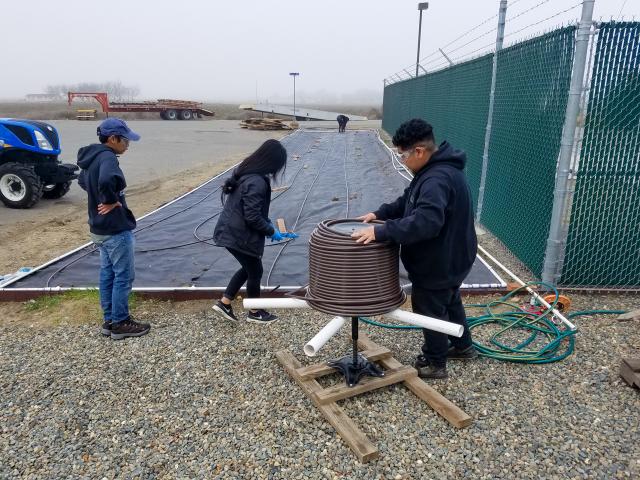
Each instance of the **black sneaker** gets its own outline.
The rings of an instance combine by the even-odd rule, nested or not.
[[[418,355],[415,362],[414,363],[414,368],[418,369],[429,366],[430,364],[428,360],[422,355]]]
[[[418,368],[418,377],[426,379],[447,379],[448,375],[446,367],[447,366],[443,367],[426,366],[424,367]]]
[[[450,347],[447,353],[447,359],[458,360],[467,360],[474,359],[478,357],[478,353],[473,345],[461,350],[455,347]]]
[[[255,312],[249,312],[247,316],[247,321],[255,323],[266,324],[275,322],[278,318],[277,316],[270,313],[264,310],[260,309]]]
[[[101,331],[102,335],[107,336],[111,336],[112,330],[112,324],[110,321],[106,321],[102,323]]]
[[[129,318],[128,319],[118,323],[112,323],[111,332],[111,338],[114,340],[118,340],[130,337],[139,337],[147,334],[150,330],[150,324],[139,323]]]
[[[215,311],[217,315],[225,319],[233,321],[238,321],[237,317],[235,316],[231,305],[226,305],[220,301],[219,301],[211,308]]]

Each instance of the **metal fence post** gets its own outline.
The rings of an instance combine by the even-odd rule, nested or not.
[[[492,74],[488,112],[485,135],[481,174],[480,182],[476,215],[476,222],[480,223],[483,205],[486,179],[488,164],[488,154],[492,123],[497,70],[497,63],[498,53],[502,48],[504,36],[505,21],[507,6],[507,0],[501,0],[499,10],[496,43],[496,47],[493,59]]]
[[[564,216],[567,209],[569,172],[580,106],[589,42],[591,34],[593,11],[595,0],[584,0],[582,4],[581,20],[577,29],[572,73],[560,148],[558,160],[552,212],[542,275],[542,281],[556,285],[560,279],[565,248],[567,229],[563,229],[563,222],[568,221]]]

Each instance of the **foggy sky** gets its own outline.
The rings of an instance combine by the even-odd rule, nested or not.
[[[315,102],[336,103],[382,103],[383,78],[415,63],[419,14],[416,0],[326,0],[313,2],[305,0],[181,0],[112,0],[104,2],[81,0],[31,0],[19,2],[2,2],[0,27],[5,40],[1,52],[0,99],[22,98],[27,93],[42,93],[47,85],[67,83],[116,81],[139,87],[143,98],[183,98],[203,101],[244,102],[265,101],[291,103],[293,82],[288,72],[301,72],[296,81],[296,99],[299,104]],[[426,56],[497,12],[500,0],[433,0],[423,15],[421,58]],[[533,11],[507,24],[507,34],[548,17],[575,4],[578,0],[550,0]],[[640,15],[640,0],[596,0],[594,18],[618,17],[620,9],[627,18]],[[519,38],[528,37],[579,17],[580,7],[506,39],[506,46]],[[508,19],[544,0],[509,1]],[[451,54],[453,58],[496,40],[494,32]],[[498,20],[494,19],[449,48],[454,48],[494,27]],[[441,55],[429,58],[435,68]]]

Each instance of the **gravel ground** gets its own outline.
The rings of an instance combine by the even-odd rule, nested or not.
[[[627,386],[617,374],[621,357],[639,355],[640,339],[637,322],[618,322],[610,317],[581,317],[576,353],[561,363],[538,366],[518,365],[482,359],[467,363],[449,363],[450,380],[433,382],[434,386],[473,417],[475,422],[466,429],[456,430],[404,387],[397,385],[342,402],[346,411],[382,452],[379,460],[362,465],[278,364],[273,353],[280,349],[290,349],[302,360],[301,346],[329,319],[321,313],[281,311],[281,321],[269,326],[221,321],[209,311],[179,315],[169,302],[140,317],[153,323],[153,331],[145,337],[117,342],[101,337],[94,326],[60,326],[44,330],[0,326],[0,478],[269,478],[290,479],[357,478],[368,479],[479,478],[636,478],[640,472],[638,441],[639,392]],[[398,332],[363,326],[375,341],[390,348],[402,363],[411,363],[420,345],[420,333]],[[640,308],[640,302],[636,296],[571,296],[577,308]],[[317,358],[330,359],[349,352],[345,339],[333,339]]]
[[[627,386],[618,374],[621,357],[640,357],[640,331],[638,322],[619,322],[609,315],[577,317],[576,352],[564,361],[546,365],[519,365],[482,358],[471,362],[449,362],[449,380],[430,383],[475,419],[469,428],[455,429],[403,386],[396,385],[341,402],[345,411],[380,450],[380,459],[362,465],[277,362],[274,352],[289,348],[305,365],[348,354],[347,336],[332,339],[314,360],[305,359],[301,348],[330,318],[313,311],[280,311],[281,321],[269,326],[221,321],[206,306],[186,312],[169,302],[137,307],[138,316],[154,326],[149,336],[117,342],[99,336],[96,325],[64,325],[46,328],[0,321],[0,478],[84,478],[347,479],[450,479],[636,478],[640,477],[640,392]],[[420,332],[395,331],[362,325],[374,341],[391,349],[399,361],[411,364],[421,345]],[[570,294],[573,310],[609,309],[626,310],[640,309],[640,296],[631,294]],[[480,236],[481,243],[526,281],[531,275],[488,234]],[[466,303],[483,303],[499,296],[467,297]],[[485,330],[473,331],[477,339],[486,335]]]

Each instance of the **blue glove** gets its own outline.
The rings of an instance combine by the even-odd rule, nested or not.
[[[284,233],[281,235],[285,238],[293,239],[298,238],[299,235],[295,233],[291,232],[289,233]]]
[[[278,242],[282,241],[285,237],[280,233],[278,229],[274,229],[274,234],[269,238],[271,238],[271,242]]]

